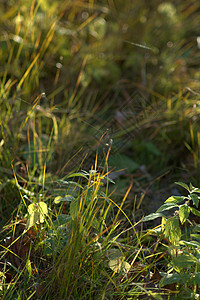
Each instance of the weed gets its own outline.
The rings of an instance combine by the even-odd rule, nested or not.
[[[198,297],[199,285],[200,285],[199,278],[199,246],[200,248],[199,239],[199,218],[200,214],[199,209],[199,196],[200,190],[191,184],[189,186],[181,182],[176,183],[186,189],[189,194],[186,196],[170,196],[165,202],[156,212],[149,215],[144,218],[143,221],[149,221],[159,217],[163,218],[162,219],[161,225],[148,232],[157,233],[159,242],[163,243],[163,240],[167,241],[167,244],[163,244],[170,256],[165,272],[160,272],[162,277],[160,281],[160,286],[164,286],[171,285],[171,288],[178,292],[178,298],[184,295],[193,298]],[[162,212],[168,213],[167,212],[174,209],[174,214],[166,215]]]

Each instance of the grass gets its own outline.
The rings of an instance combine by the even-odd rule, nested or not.
[[[31,1],[0,3],[0,45],[0,215],[0,298],[5,299],[139,299],[145,296],[157,299],[186,297],[198,297],[199,281],[198,276],[198,245],[192,244],[191,236],[180,235],[176,247],[184,253],[184,261],[187,265],[186,270],[180,266],[180,256],[173,257],[174,239],[166,234],[168,228],[162,223],[162,229],[153,217],[150,224],[141,222],[144,215],[156,212],[158,208],[174,191],[173,182],[182,181],[199,186],[199,157],[200,153],[199,120],[199,65],[198,22],[199,4],[189,0],[172,2],[146,1],[63,1]],[[176,230],[182,235],[177,216],[169,215]],[[189,217],[182,214],[179,218],[183,226]],[[184,273],[188,275],[186,284],[181,281]],[[193,204],[197,207],[198,195]],[[198,220],[195,229],[198,235]],[[180,194],[178,187],[174,193]]]

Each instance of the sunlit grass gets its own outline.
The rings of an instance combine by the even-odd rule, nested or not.
[[[3,299],[46,299],[64,298],[83,299],[126,299],[163,292],[155,284],[152,291],[145,284],[150,278],[150,271],[160,268],[157,249],[150,240],[146,242],[142,226],[138,223],[145,212],[147,195],[156,191],[161,183],[177,181],[181,177],[199,184],[199,158],[200,154],[199,117],[199,65],[198,25],[199,3],[177,1],[176,6],[170,2],[148,4],[144,1],[72,1],[37,1],[10,2],[0,4],[0,46],[0,201],[1,229],[0,289]],[[18,240],[25,248],[21,252]],[[113,267],[113,260],[117,261],[117,267]],[[112,175],[116,184],[112,183]],[[63,200],[59,203],[59,195]],[[147,249],[148,255],[143,255]]]

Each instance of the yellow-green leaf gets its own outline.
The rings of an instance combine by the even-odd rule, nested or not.
[[[111,259],[108,264],[111,269],[116,273],[120,273],[122,270],[124,273],[128,273],[130,270],[131,266],[128,262],[124,261],[124,257],[119,257],[115,259]]]
[[[184,200],[186,198],[183,196],[172,196],[168,198],[165,202],[166,203],[178,203]]]
[[[198,195],[194,194],[191,194],[190,196],[192,200],[194,205],[197,207],[198,207],[199,201]]]
[[[181,224],[183,224],[187,219],[190,213],[190,207],[186,204],[184,204],[180,206],[179,209],[179,216]]]
[[[28,206],[28,210],[29,216],[26,226],[27,229],[35,225],[36,224],[43,223],[45,219],[45,216],[48,215],[48,208],[46,203],[42,201],[36,204],[33,204],[33,203]]]
[[[165,236],[171,243],[175,243],[179,241],[181,237],[181,230],[179,226],[179,222],[177,217],[173,217],[169,219],[168,219],[165,225],[165,229],[164,232]]]

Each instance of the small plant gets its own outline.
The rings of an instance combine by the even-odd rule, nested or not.
[[[162,218],[161,225],[149,231],[150,234],[155,233],[159,236],[159,241],[165,249],[167,248],[170,258],[166,270],[159,273],[162,277],[160,284],[161,287],[168,285],[173,285],[173,291],[181,291],[181,295],[186,295],[191,299],[198,296],[197,293],[200,288],[200,234],[199,236],[200,228],[200,213],[199,209],[200,189],[195,187],[190,182],[190,185],[180,182],[175,183],[186,189],[189,195],[185,196],[170,196],[165,202],[157,211],[143,218],[143,221],[150,221],[160,217]],[[170,210],[174,210],[172,214],[168,214]]]

